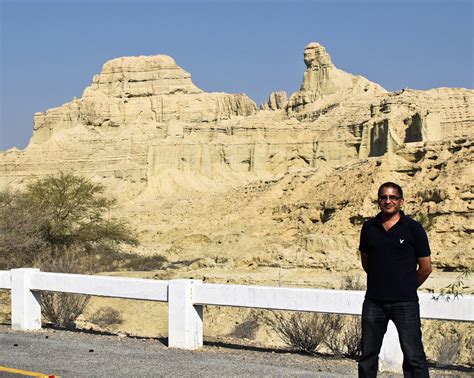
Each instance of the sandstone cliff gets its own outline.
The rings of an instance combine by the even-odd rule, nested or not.
[[[182,69],[168,56],[118,58],[107,62],[81,97],[59,107],[35,114],[33,135],[28,147],[22,151],[11,149],[0,154],[2,187],[18,187],[32,177],[61,170],[70,170],[104,183],[120,201],[119,212],[135,225],[148,252],[159,251],[172,260],[199,259],[201,266],[216,265],[216,256],[226,257],[228,266],[271,266],[275,263],[324,269],[341,270],[357,268],[357,237],[361,222],[376,212],[374,193],[382,180],[400,181],[407,189],[407,212],[422,217],[428,224],[437,268],[453,269],[472,266],[473,256],[469,237],[473,228],[472,150],[474,90],[439,87],[428,91],[405,90],[389,93],[377,84],[337,69],[323,46],[311,42],[305,49],[304,60],[307,67],[300,90],[288,98],[285,92],[275,92],[259,109],[245,94],[205,93],[192,83],[190,74]]]

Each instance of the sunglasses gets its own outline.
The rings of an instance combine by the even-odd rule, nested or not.
[[[396,201],[401,199],[402,198],[397,196],[391,195],[383,195],[379,197],[380,202],[381,201]]]

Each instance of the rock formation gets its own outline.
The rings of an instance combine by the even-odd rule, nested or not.
[[[278,92],[273,92],[271,93],[267,102],[262,104],[260,108],[262,110],[275,110],[282,109],[286,108],[288,102],[287,95],[285,91],[280,91]]]
[[[337,69],[323,46],[311,42],[304,50],[304,60],[307,67],[300,90],[288,98],[284,92],[274,92],[259,111],[253,101],[243,94],[205,93],[192,83],[190,74],[182,69],[169,56],[127,57],[108,61],[81,97],[59,107],[35,114],[33,135],[29,145],[23,152],[13,149],[0,153],[2,187],[20,188],[28,179],[60,170],[70,170],[104,183],[121,204],[118,211],[135,225],[145,246],[177,260],[202,258],[201,266],[215,266],[214,256],[225,256],[229,265],[272,265],[275,261],[292,266],[342,270],[359,267],[355,251],[361,222],[376,212],[373,194],[380,183],[388,179],[401,182],[407,189],[407,211],[428,221],[438,268],[454,269],[472,266],[473,257],[468,244],[472,228],[468,220],[473,211],[472,168],[472,150],[474,90],[443,88],[421,91],[407,89],[391,93],[366,79]]]
[[[256,112],[256,105],[246,95],[231,95],[220,93],[205,93],[192,83],[190,74],[179,67],[171,57],[163,55],[146,57],[126,57],[111,60],[104,65],[101,73],[93,78],[91,87],[86,88],[81,99],[75,100],[58,108],[51,109],[44,113],[35,114],[32,144],[40,143],[48,139],[59,130],[83,127],[91,129],[99,127],[105,128],[126,127],[137,125],[160,128],[163,134],[182,134],[182,127],[174,128],[169,124],[178,120],[181,124],[190,123],[207,123],[227,119],[233,116],[247,116]]]

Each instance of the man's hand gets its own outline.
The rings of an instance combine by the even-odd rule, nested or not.
[[[418,258],[418,266],[417,273],[418,283],[418,287],[422,285],[423,283],[428,277],[432,271],[431,260],[431,256],[426,256],[428,257],[424,257]]]

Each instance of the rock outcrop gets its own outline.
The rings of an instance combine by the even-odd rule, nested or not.
[[[428,221],[439,268],[455,269],[473,265],[468,241],[473,229],[468,220],[473,210],[473,189],[468,179],[472,176],[472,141],[474,121],[474,90],[443,88],[421,91],[407,89],[392,93],[364,78],[337,69],[323,46],[311,42],[305,49],[304,58],[307,67],[300,90],[287,99],[286,92],[273,92],[259,111],[253,101],[243,94],[205,93],[193,84],[190,75],[167,56],[127,57],[108,61],[81,97],[59,107],[35,114],[33,135],[29,145],[23,152],[13,149],[0,153],[0,182],[3,187],[20,188],[29,178],[63,170],[70,170],[104,183],[121,204],[119,211],[134,223],[143,241],[164,253],[162,246],[180,252],[172,256],[177,259],[194,258],[197,253],[225,256],[234,264],[271,264],[276,259],[289,265],[342,270],[358,267],[355,251],[360,224],[377,210],[371,194],[383,180],[400,181],[407,188],[407,211]],[[205,236],[189,239],[194,234]]]
[[[281,91],[277,92],[273,92],[271,93],[267,102],[261,104],[260,109],[263,110],[277,110],[286,108],[288,102],[287,95],[285,91]]]
[[[254,102],[244,95],[232,95],[221,93],[205,93],[192,83],[190,74],[178,66],[171,57],[163,55],[158,56],[126,57],[111,60],[104,65],[101,73],[93,78],[91,87],[86,88],[81,99],[75,100],[58,108],[50,109],[45,113],[35,114],[32,144],[40,143],[45,141],[58,131],[77,127],[95,128],[100,127],[104,128],[127,127],[148,125],[160,128],[163,134],[182,134],[182,126],[177,129],[169,124],[176,120],[182,124],[205,123],[228,119],[233,116],[248,116],[256,112],[257,108]]]

